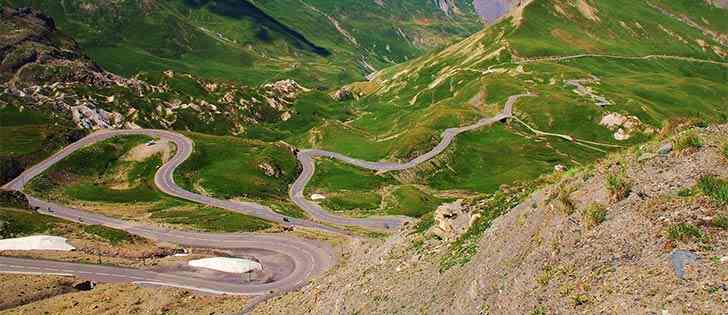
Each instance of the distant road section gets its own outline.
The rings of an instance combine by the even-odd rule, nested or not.
[[[337,216],[325,210],[316,203],[305,198],[304,193],[306,186],[315,174],[315,157],[322,157],[334,159],[361,168],[378,171],[400,171],[415,167],[434,158],[445,150],[452,143],[456,136],[464,132],[475,130],[512,117],[513,106],[520,97],[536,96],[530,93],[511,96],[507,101],[501,113],[493,117],[482,119],[471,125],[455,128],[446,129],[442,134],[440,142],[431,150],[405,163],[381,162],[373,162],[356,159],[334,152],[314,149],[300,150],[297,157],[303,168],[302,172],[289,190],[289,196],[292,201],[316,220],[341,225],[360,226],[368,228],[383,230],[397,228],[409,220],[407,218],[401,217],[368,218],[362,219]]]

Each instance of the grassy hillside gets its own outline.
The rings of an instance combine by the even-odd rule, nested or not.
[[[292,148],[282,143],[270,143],[258,141],[254,141],[228,136],[215,136],[200,134],[187,134],[195,143],[195,150],[192,156],[182,164],[175,174],[176,181],[184,188],[221,199],[236,199],[256,201],[269,206],[274,210],[286,215],[300,218],[306,215],[288,200],[288,185],[294,181],[299,172],[298,165],[292,152]]]
[[[310,0],[260,1],[209,0],[105,1],[84,1],[64,2],[40,0],[4,0],[9,4],[20,6],[30,5],[43,10],[55,18],[60,28],[78,40],[83,48],[100,64],[113,72],[128,76],[142,71],[157,72],[168,69],[196,74],[203,77],[232,79],[246,83],[257,83],[289,78],[305,81],[309,84],[330,87],[357,79],[377,68],[403,61],[480,29],[482,25],[471,4],[466,1],[458,1],[458,9],[444,12],[432,3],[411,0],[383,2],[381,6],[374,2]]]
[[[62,202],[107,215],[134,220],[149,221],[160,224],[166,224],[208,231],[234,232],[263,230],[273,226],[264,220],[220,209],[207,207],[168,196],[158,191],[155,186],[153,177],[161,163],[165,151],[138,158],[128,152],[133,149],[140,147],[144,149],[150,138],[143,136],[130,136],[110,139],[82,149],[69,156],[32,181],[26,190],[33,195]]]
[[[464,125],[500,112],[508,96],[531,91],[536,96],[519,99],[510,122],[461,135],[443,155],[414,169],[391,174],[397,181],[384,186],[426,185],[438,190],[461,190],[467,192],[492,192],[504,184],[524,183],[560,165],[574,168],[617,149],[647,140],[670,121],[684,118],[706,122],[725,121],[728,73],[720,18],[726,11],[700,3],[611,1],[535,1],[497,24],[444,49],[377,72],[371,81],[351,84],[352,97],[334,104],[324,92],[298,89],[300,95],[260,104],[254,102],[270,95],[266,88],[249,89],[230,82],[214,82],[183,74],[139,76],[154,86],[140,96],[132,93],[142,125],[222,134],[230,132],[264,141],[285,141],[300,147],[318,147],[370,160],[407,160],[434,147],[443,129]],[[249,32],[242,30],[254,24],[271,35],[266,45],[247,45],[258,53],[270,49],[293,52],[302,59],[333,60],[350,50],[330,44],[336,42],[380,55],[355,39],[380,34],[359,24],[369,11],[404,23],[406,16],[441,16],[424,24],[449,34],[458,16],[467,16],[467,10],[447,14],[425,6],[414,7],[410,2],[386,3],[384,9],[370,3],[307,1],[299,19],[289,18],[284,9],[295,5],[287,2],[255,3],[259,6],[226,7],[227,1],[149,2],[147,8],[124,2],[106,7],[77,4],[64,7],[39,1],[53,12],[68,12],[58,23],[79,36],[82,46],[97,49],[88,43],[101,43],[68,26],[81,27],[80,18],[99,22],[103,35],[110,22],[132,17],[144,20],[128,28],[116,23],[123,43],[156,45],[161,42],[122,34],[167,13],[169,21],[184,21],[217,32],[199,37],[217,42],[211,48],[250,43]],[[295,162],[280,144],[192,134],[199,143],[197,156],[185,165],[179,180],[191,189],[221,197],[269,201],[284,213],[293,208],[285,201],[287,186],[296,174]],[[326,206],[340,211],[386,209],[387,188],[377,195],[363,193],[365,188],[330,188]],[[318,15],[334,17],[323,21],[347,30],[310,36],[317,31],[310,27]],[[230,62],[211,51],[200,50],[207,58],[192,63],[206,68],[205,62]],[[198,51],[170,55],[170,60],[185,62]],[[273,177],[261,174],[262,163],[282,171]],[[122,113],[127,110],[113,101],[103,106]],[[100,88],[99,103],[116,92]],[[348,17],[347,6],[355,7],[360,14]],[[313,89],[320,82],[315,80],[302,83]],[[295,68],[323,79],[317,72]],[[196,35],[175,34],[195,41]],[[169,52],[148,47],[142,51]],[[113,45],[117,53],[125,50]],[[147,56],[143,62],[156,60]]]
[[[680,117],[715,122],[727,120],[725,105],[728,97],[725,45],[718,38],[664,12],[662,8],[647,3],[621,0],[605,1],[536,1],[503,21],[443,50],[378,72],[370,82],[355,83],[348,87],[360,97],[342,103],[352,107],[353,116],[345,121],[329,122],[297,139],[304,146],[315,146],[371,160],[386,159],[406,160],[428,150],[439,141],[439,134],[446,128],[468,124],[499,112],[509,95],[532,92],[538,95],[519,100],[515,105],[515,117],[507,125],[472,132],[458,137],[453,148],[431,164],[409,172],[437,188],[491,191],[501,184],[530,179],[560,164],[571,166],[586,163],[616,148],[644,141],[668,121]],[[674,8],[695,7],[688,15],[717,29],[721,24],[716,17],[727,11],[703,5],[674,2]],[[608,126],[606,122],[617,115],[626,117],[619,124]]]
[[[392,215],[401,215],[419,218],[435,210],[446,198],[437,197],[432,190],[421,186],[411,185],[404,183],[391,174],[379,174],[334,161],[322,159],[317,162],[315,175],[305,190],[308,196],[315,194],[325,197],[319,201],[322,206],[334,212],[349,216]]]
[[[46,112],[27,110],[21,111],[14,107],[0,107],[0,185],[13,179],[29,166],[41,161],[62,147],[73,142],[87,133],[82,130],[68,127],[61,123],[55,124],[65,119],[50,115]]]
[[[282,80],[254,86],[245,85],[229,80],[210,80],[199,76],[173,71],[155,72],[123,77],[108,72],[101,68],[69,37],[58,29],[54,20],[38,10],[14,9],[3,7],[0,11],[0,76],[0,107],[3,123],[1,127],[32,123],[36,127],[28,127],[22,132],[39,134],[43,132],[37,121],[42,117],[43,123],[56,126],[54,130],[64,126],[74,126],[85,129],[142,127],[185,130],[217,134],[240,134],[245,133],[268,140],[284,137],[330,116],[343,117],[343,108],[325,107],[330,98],[325,93],[292,80]],[[279,123],[281,127],[274,130],[267,128],[256,128],[258,124],[274,125]],[[0,148],[0,156],[17,154]],[[2,137],[7,141],[17,141],[9,137]],[[18,149],[7,147],[9,151]]]

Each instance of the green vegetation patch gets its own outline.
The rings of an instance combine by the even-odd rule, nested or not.
[[[0,238],[12,238],[26,236],[30,235],[47,233],[53,229],[57,223],[61,222],[59,219],[26,211],[6,208],[0,208]]]
[[[154,184],[154,176],[162,161],[160,155],[155,155],[143,161],[126,161],[121,158],[132,148],[151,139],[143,136],[116,137],[79,150],[57,164],[48,171],[32,181],[30,187],[34,194],[41,194],[45,197],[62,201],[77,200],[95,202],[102,206],[123,207],[127,205],[141,206],[151,213],[151,218],[167,223],[183,226],[193,226],[202,230],[218,232],[245,232],[269,229],[272,225],[263,220],[241,214],[219,209],[206,207],[190,202],[167,196],[157,190]],[[83,231],[116,243],[128,240],[122,233],[99,227],[88,227]],[[120,181],[126,182],[129,187],[125,189],[111,188]],[[294,206],[277,206],[272,208],[287,211]],[[297,213],[288,213],[293,216]]]
[[[160,198],[160,193],[154,189],[144,185],[137,186],[130,189],[114,189],[91,183],[81,183],[67,187],[64,191],[70,198],[78,200],[102,202],[115,203],[125,203],[148,202],[158,201]]]
[[[420,174],[427,177],[427,182],[435,189],[464,189],[479,192],[494,192],[503,184],[512,184],[519,181],[528,181],[537,178],[541,175],[552,171],[555,164],[571,165],[570,158],[559,153],[568,150],[575,150],[572,157],[578,160],[582,159],[581,149],[568,147],[573,145],[564,141],[547,139],[543,141],[516,134],[516,130],[500,125],[496,125],[487,128],[462,134],[453,142],[451,152],[445,152],[449,157],[446,165],[441,165],[434,171]]]
[[[41,150],[47,131],[44,125],[7,126],[0,124],[0,135],[0,154],[8,156],[23,156]]]
[[[362,192],[378,190],[387,185],[396,184],[396,181],[389,175],[378,175],[374,172],[329,159],[321,159],[316,162],[316,173],[307,186],[307,191],[314,192],[358,191]]]
[[[434,213],[435,212],[430,212],[421,216],[419,221],[416,223],[415,227],[414,232],[420,234],[424,233],[430,229],[435,224]]]
[[[327,208],[336,211],[358,210],[366,212],[375,210],[379,208],[383,199],[380,194],[375,192],[342,192],[328,195],[321,203]]]
[[[397,180],[390,173],[381,174],[329,159],[319,159],[317,163],[317,172],[307,187],[307,193],[323,193],[328,197],[321,202],[327,208],[336,211],[356,211],[352,214],[361,215],[383,214],[390,215],[403,215],[417,218],[432,211],[444,201],[413,185],[399,185]]]
[[[702,139],[698,136],[696,132],[692,131],[691,131],[679,136],[675,140],[675,149],[678,151],[683,151],[689,149],[697,149],[702,148],[704,144]]]
[[[187,0],[156,2],[154,6],[134,1],[116,1],[88,9],[85,2],[62,3],[52,0],[10,0],[5,1],[16,6],[33,6],[52,16],[61,30],[74,37],[94,60],[112,72],[130,76],[141,71],[160,71],[171,69],[177,72],[242,81],[252,84],[291,78],[320,86],[334,86],[364,78],[364,73],[357,61],[362,57],[377,68],[412,58],[427,50],[402,39],[394,30],[399,29],[408,34],[419,33],[430,48],[435,48],[461,36],[465,36],[481,28],[482,24],[471,6],[461,6],[462,14],[450,15],[440,11],[437,5],[411,0],[393,2],[384,7],[372,3],[353,0],[340,1],[318,0],[303,2],[295,0],[265,1],[197,1]],[[339,31],[339,27],[346,30],[358,42],[352,43]],[[328,16],[337,16],[336,24],[329,23]],[[427,23],[412,23],[414,19],[422,18]]]
[[[726,215],[721,214],[712,219],[711,224],[714,227],[726,230],[728,230],[728,216]]]
[[[397,187],[391,193],[391,195],[394,200],[387,210],[387,214],[396,215],[403,215],[418,218],[426,214],[434,211],[444,200],[433,196],[423,191],[419,187],[407,185]]]
[[[722,180],[714,176],[707,176],[700,179],[698,186],[703,192],[703,193],[709,197],[715,202],[720,205],[728,205],[728,181]]]
[[[129,136],[127,137],[115,137],[78,150],[54,165],[48,171],[30,181],[29,188],[30,193],[47,197],[53,192],[58,193],[68,198],[78,200],[116,203],[139,202],[147,202],[159,200],[161,194],[151,187],[149,182],[142,180],[132,183],[136,185],[128,189],[113,189],[109,187],[109,183],[115,181],[113,177],[118,171],[126,166],[135,162],[122,161],[122,156],[132,148],[152,139],[145,136]],[[161,159],[156,156],[145,163],[161,165]],[[145,173],[146,179],[151,179],[151,175]]]
[[[697,192],[697,190],[693,188],[688,187],[688,188],[681,189],[677,194],[680,197],[690,197],[694,196]]]
[[[252,141],[230,136],[215,136],[193,133],[188,135],[195,142],[195,150],[191,157],[176,170],[175,180],[183,187],[194,190],[195,183],[201,185],[206,192],[218,198],[230,199],[239,197],[254,199],[272,198],[277,199],[287,199],[288,191],[288,185],[294,181],[298,174],[298,165],[294,155],[287,146],[281,144]]]
[[[611,174],[607,177],[606,186],[608,193],[609,191],[610,198],[613,202],[617,202],[622,200],[629,196],[632,190],[632,186],[631,182],[627,178],[623,171],[618,174]]]
[[[583,214],[583,219],[585,224],[587,228],[592,228],[606,221],[607,217],[607,210],[605,206],[597,203],[591,203],[584,209]]]
[[[48,172],[52,173],[57,172],[63,172],[78,176],[90,176],[97,177],[102,176],[108,172],[112,167],[119,163],[123,155],[131,149],[136,146],[152,140],[152,138],[141,135],[131,135],[133,136],[116,137],[102,141],[93,145],[83,148],[73,153],[61,161],[52,166]]]
[[[241,214],[215,208],[205,207],[199,207],[193,210],[165,210],[157,211],[152,214],[152,218],[159,219],[166,223],[180,225],[190,225],[202,230],[216,232],[241,232],[239,231],[251,232],[268,229],[273,225],[264,220]]]
[[[298,163],[290,147],[281,143],[271,143],[228,136],[217,136],[193,133],[187,134],[195,143],[195,150],[190,158],[181,165],[175,172],[175,181],[182,187],[188,190],[213,196],[222,199],[238,199],[248,200],[265,204],[278,213],[293,217],[302,218],[306,215],[288,200],[288,185],[293,183],[299,172]]]
[[[85,225],[83,228],[83,232],[100,238],[112,244],[116,245],[133,241],[134,237],[130,234],[128,232],[103,226],[99,225]]]
[[[26,168],[46,158],[62,147],[84,137],[87,131],[64,127],[71,124],[62,118],[52,117],[47,113],[34,110],[21,110],[17,107],[12,105],[0,107],[0,186],[18,176]],[[0,95],[0,105],[2,102],[2,95]]]
[[[706,236],[702,230],[698,227],[694,225],[687,223],[681,223],[674,225],[670,226],[667,231],[667,237],[671,240],[677,241],[680,240],[684,241],[685,240],[694,239],[700,241],[704,240]]]
[[[575,192],[576,188],[572,186],[567,183],[562,183],[558,188],[556,192],[556,199],[559,203],[559,210],[565,215],[569,215],[573,214],[576,209],[576,205],[574,201],[571,197],[571,194]]]

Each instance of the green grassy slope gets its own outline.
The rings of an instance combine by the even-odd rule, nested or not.
[[[227,136],[213,136],[201,134],[188,134],[195,143],[195,151],[189,160],[184,162],[176,172],[176,180],[182,187],[219,198],[228,199],[241,198],[239,199],[258,201],[269,206],[273,209],[287,215],[295,217],[304,217],[303,212],[288,200],[288,185],[294,181],[299,172],[297,162],[289,147],[280,143],[268,143]]]
[[[379,174],[327,159],[317,160],[317,170],[306,190],[306,195],[321,194],[326,198],[319,201],[322,206],[332,211],[350,216],[387,215],[403,215],[418,218],[436,209],[445,199],[434,196],[430,190],[425,190],[415,185],[404,184],[396,178],[395,174]]]
[[[32,181],[26,191],[39,197],[79,205],[85,209],[93,210],[119,217],[144,220],[148,218],[155,222],[194,228],[207,231],[235,232],[264,230],[273,226],[269,223],[260,219],[220,209],[207,207],[168,196],[158,191],[155,186],[153,177],[162,162],[160,156],[156,155],[142,161],[130,161],[123,157],[133,147],[140,145],[151,139],[144,136],[130,136],[110,139],[82,149],[72,154]]]
[[[0,107],[0,185],[13,179],[29,166],[41,161],[59,149],[85,135],[85,131],[67,127],[60,123],[64,119],[50,115],[46,112],[31,110],[20,111],[17,107]]]
[[[301,145],[319,147],[371,160],[386,159],[406,160],[428,150],[439,141],[439,133],[446,128],[468,124],[484,116],[491,116],[500,111],[508,96],[529,91],[537,93],[536,97],[521,99],[515,106],[515,116],[532,128],[598,143],[591,148],[555,137],[537,135],[515,120],[508,125],[462,135],[439,163],[444,163],[434,175],[429,165],[413,172],[437,188],[491,191],[501,184],[530,179],[552,169],[556,164],[575,165],[590,161],[619,145],[624,146],[643,141],[666,121],[676,117],[692,117],[709,121],[725,121],[728,96],[725,46],[712,36],[645,3],[624,0],[588,1],[590,10],[581,9],[564,1],[543,1],[535,0],[520,13],[445,49],[378,72],[372,81],[349,85],[361,98],[349,103],[353,117],[344,122],[330,122],[312,130],[307,137],[301,139]],[[615,131],[598,124],[609,112],[637,117],[641,124],[628,141],[619,141],[614,138]],[[694,20],[716,21],[709,25],[716,28],[721,25],[716,16],[727,16],[726,11],[696,4],[690,14]],[[588,96],[578,94],[567,80],[590,80],[585,84],[590,91],[609,100],[611,105],[601,108]],[[527,62],[529,58],[582,54],[611,55],[556,61]],[[629,59],[649,55],[666,55],[678,58]],[[699,63],[682,57],[713,61],[718,63]],[[692,6],[686,2],[680,2],[683,8]]]
[[[371,72],[369,65],[378,68],[414,57],[428,50],[450,42],[453,36],[465,36],[483,27],[470,4],[463,0],[457,13],[446,14],[432,4],[413,0],[388,2],[382,7],[373,2],[312,0],[302,1],[243,1],[225,0],[203,1],[192,0],[136,1],[90,1],[64,2],[40,0],[7,0],[4,2],[18,6],[31,5],[43,10],[55,18],[61,29],[78,40],[83,48],[104,67],[119,74],[129,75],[142,71],[159,71],[167,69],[193,73],[201,76],[231,79],[247,83],[257,83],[287,78],[293,78],[317,85],[331,86],[362,78],[364,74]]]
[[[49,216],[10,208],[0,208],[0,239],[7,238],[13,238],[33,235],[38,234],[46,234],[77,238],[89,238],[101,240],[102,242],[114,245],[118,245],[126,243],[138,243],[147,242],[147,240],[132,235],[124,231],[97,225],[82,225],[66,221]]]

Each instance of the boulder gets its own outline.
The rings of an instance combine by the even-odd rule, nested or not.
[[[258,164],[258,168],[263,171],[266,176],[273,177],[279,177],[282,175],[282,171],[276,166],[272,164],[267,162],[263,162],[263,163]]]
[[[81,281],[76,281],[73,285],[74,288],[80,291],[89,291],[95,288],[96,284],[95,282],[88,280],[79,280]]]
[[[671,255],[670,259],[676,276],[679,279],[684,279],[685,269],[685,265],[692,264],[696,262],[698,258],[698,256],[692,252],[684,250],[675,250]]]
[[[454,240],[468,230],[475,220],[471,213],[469,208],[463,205],[463,200],[459,199],[454,202],[440,205],[435,211],[435,225],[431,231],[431,233],[446,241],[450,241]]]
[[[666,155],[673,151],[673,144],[669,142],[666,143],[662,144],[658,150],[657,151],[658,154],[662,155]]]
[[[338,90],[332,95],[332,98],[337,101],[343,101],[351,99],[353,97],[353,93],[349,87],[343,87]]]

